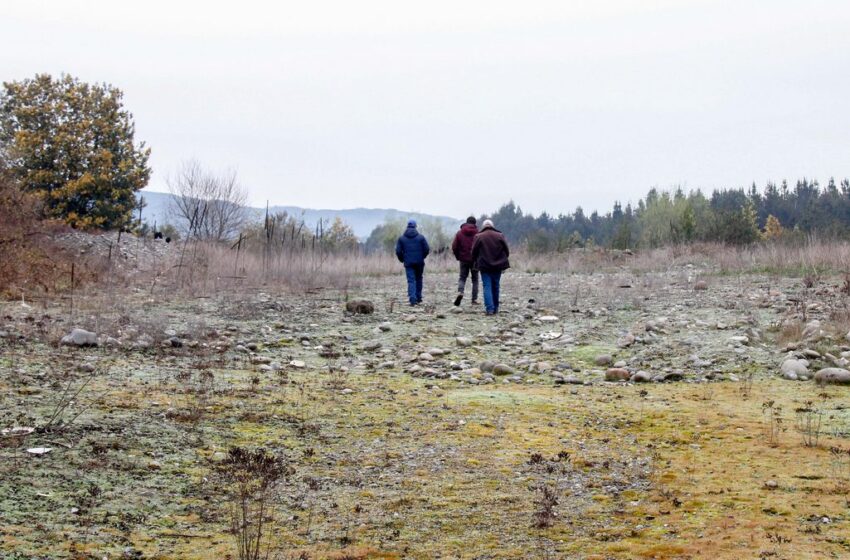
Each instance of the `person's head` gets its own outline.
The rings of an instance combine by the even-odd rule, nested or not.
[[[475,225],[477,222],[476,218],[473,216],[469,216],[466,221],[467,224]]]
[[[483,223],[483,228],[494,228],[494,225],[491,219],[486,219]]]
[[[412,219],[408,221],[407,226],[409,228],[417,229],[417,222],[414,220]]]

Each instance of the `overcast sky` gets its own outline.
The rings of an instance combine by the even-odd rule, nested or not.
[[[528,211],[571,212],[577,205],[606,212],[615,200],[634,202],[653,186],[709,189],[807,176],[825,180],[850,174],[850,1],[701,1],[673,0],[521,2],[461,1],[228,2],[31,0],[2,2],[0,79],[19,80],[41,73],[69,73],[86,81],[109,82],[125,91],[125,106],[134,114],[138,138],[153,148],[151,190],[165,190],[165,179],[184,159],[193,158],[212,168],[235,167],[253,202],[330,208],[391,207],[457,216],[490,211],[511,198]]]

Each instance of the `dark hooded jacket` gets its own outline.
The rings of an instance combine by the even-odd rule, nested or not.
[[[396,255],[399,261],[404,263],[405,266],[423,264],[426,258],[430,252],[430,248],[425,237],[417,231],[416,227],[408,227],[402,236],[400,236],[396,244]]]
[[[455,237],[451,245],[452,252],[457,260],[464,263],[470,263],[473,261],[472,254],[472,248],[475,235],[479,232],[476,224],[464,223],[460,228]]]
[[[472,249],[473,260],[477,269],[483,272],[491,272],[502,271],[510,267],[509,260],[509,248],[506,240],[504,236],[500,231],[488,226],[475,236]]]

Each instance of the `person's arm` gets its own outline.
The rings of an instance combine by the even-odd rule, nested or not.
[[[477,263],[480,252],[480,241],[477,235],[474,239],[472,249],[472,259],[474,264]]]
[[[427,258],[430,252],[430,248],[426,238],[422,235],[423,256],[423,258]]]
[[[404,254],[402,240],[400,237],[397,241],[395,250],[397,258],[400,262],[404,262]]]
[[[503,235],[501,239],[501,241],[504,248],[505,254],[505,255],[509,257],[510,255],[510,251],[505,237]]]
[[[459,239],[460,233],[458,233],[454,238],[451,247],[452,252],[456,259],[459,260]]]

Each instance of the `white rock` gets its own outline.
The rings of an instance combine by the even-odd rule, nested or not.
[[[80,347],[87,346],[97,346],[97,335],[94,333],[83,329],[75,328],[70,333],[61,339],[60,344]]]
[[[546,315],[538,318],[538,320],[545,323],[549,323],[556,322],[560,320],[559,317],[552,315]]]
[[[30,448],[26,450],[27,452],[28,453],[36,455],[42,455],[48,453],[53,449],[49,447],[37,447],[35,448]]]
[[[300,360],[293,360],[289,362],[289,365],[294,368],[301,369],[306,367],[306,363],[304,361]]]
[[[842,368],[824,368],[815,373],[814,379],[819,384],[850,384],[850,371]]]

